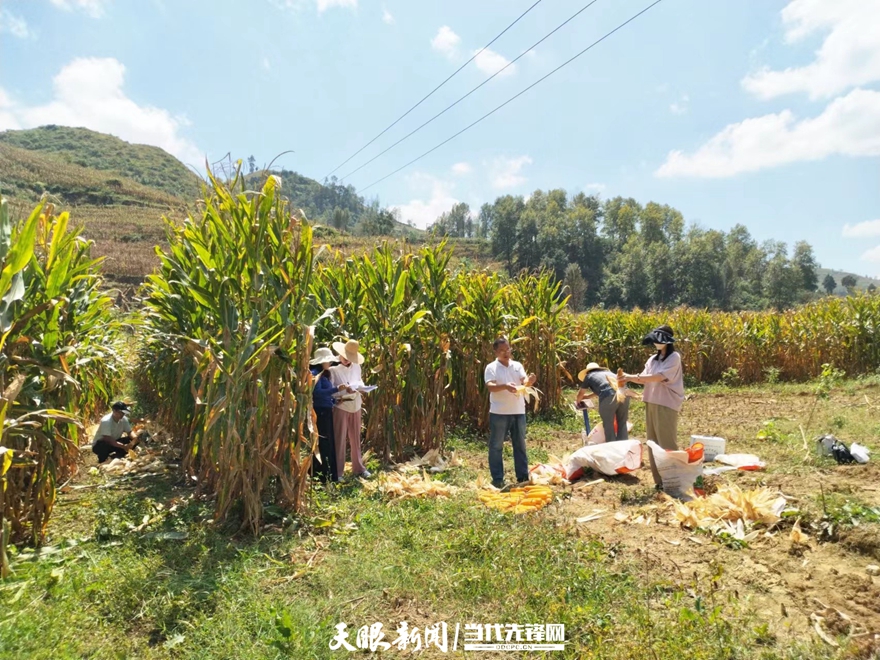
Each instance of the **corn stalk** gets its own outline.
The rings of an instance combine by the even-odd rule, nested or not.
[[[262,524],[264,506],[269,502],[294,512],[301,508],[316,440],[310,404],[312,379],[308,366],[315,326],[322,318],[309,289],[315,263],[311,226],[291,215],[288,205],[279,193],[277,179],[270,176],[260,191],[233,192],[243,184],[238,173],[228,186],[211,177],[200,217],[190,217],[179,227],[168,224],[169,251],[158,251],[162,266],[145,284],[144,348],[141,355],[141,376],[157,390],[161,415],[183,437],[184,469],[198,480],[200,493],[216,497],[216,518],[223,519],[236,510],[243,526],[256,533]]]
[[[12,223],[5,200],[0,200],[0,446],[4,446],[2,485],[0,496],[0,545],[16,541],[41,544],[56,498],[58,483],[69,476],[76,467],[77,448],[84,421],[106,406],[119,375],[119,358],[114,348],[119,328],[111,313],[112,300],[100,291],[99,260],[90,259],[90,244],[79,237],[79,230],[70,230],[68,213],[55,214],[53,205],[41,202],[25,221]]]

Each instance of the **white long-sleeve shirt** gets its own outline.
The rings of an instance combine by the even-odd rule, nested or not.
[[[330,378],[334,386],[346,384],[353,388],[363,386],[361,366],[352,362],[349,366],[339,365],[330,368]],[[362,395],[357,392],[351,394],[344,390],[333,395],[337,398],[336,407],[342,411],[354,413],[359,411],[362,406]]]

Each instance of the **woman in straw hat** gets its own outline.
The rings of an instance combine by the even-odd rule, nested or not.
[[[592,361],[578,375],[581,383],[577,398],[578,402],[594,396],[598,398],[598,408],[601,419],[606,442],[629,439],[627,426],[629,406],[629,398],[625,398],[623,402],[618,402],[615,390],[612,387],[609,378],[616,379],[616,374]],[[618,425],[615,432],[615,420]]]
[[[646,436],[648,440],[653,440],[665,450],[677,450],[677,432],[679,415],[684,399],[683,373],[681,359],[674,346],[674,332],[667,324],[656,328],[643,338],[642,345],[653,347],[657,351],[648,360],[642,373],[638,375],[625,374],[626,381],[644,385],[643,399],[646,410]],[[656,488],[662,488],[662,480],[656,466],[653,455],[649,450],[650,465]]]
[[[319,437],[318,456],[320,463],[316,466],[314,459],[312,463],[312,476],[318,476],[324,484],[330,481],[337,482],[338,478],[333,420],[334,395],[339,390],[332,384],[330,368],[339,361],[329,348],[321,347],[316,350],[313,358],[310,362],[315,380],[313,392],[313,406],[317,420],[317,426]]]
[[[372,474],[363,466],[360,437],[362,422],[362,397],[358,389],[364,386],[361,369],[364,359],[359,350],[359,343],[353,339],[344,343],[336,341],[332,346],[338,357],[340,364],[330,369],[331,382],[337,389],[337,402],[333,409],[333,419],[337,468],[337,475],[341,479],[343,474],[346,460],[346,442],[350,447],[353,474],[367,478]]]

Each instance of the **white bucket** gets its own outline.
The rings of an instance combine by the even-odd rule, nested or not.
[[[704,459],[707,463],[713,461],[717,455],[724,454],[726,450],[726,439],[719,437],[714,437],[695,435],[691,435],[691,446],[698,442],[704,444]]]

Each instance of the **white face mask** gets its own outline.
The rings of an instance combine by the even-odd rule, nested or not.
[[[655,343],[654,345],[656,349],[656,350],[661,351],[663,350],[665,345],[663,344]]]

